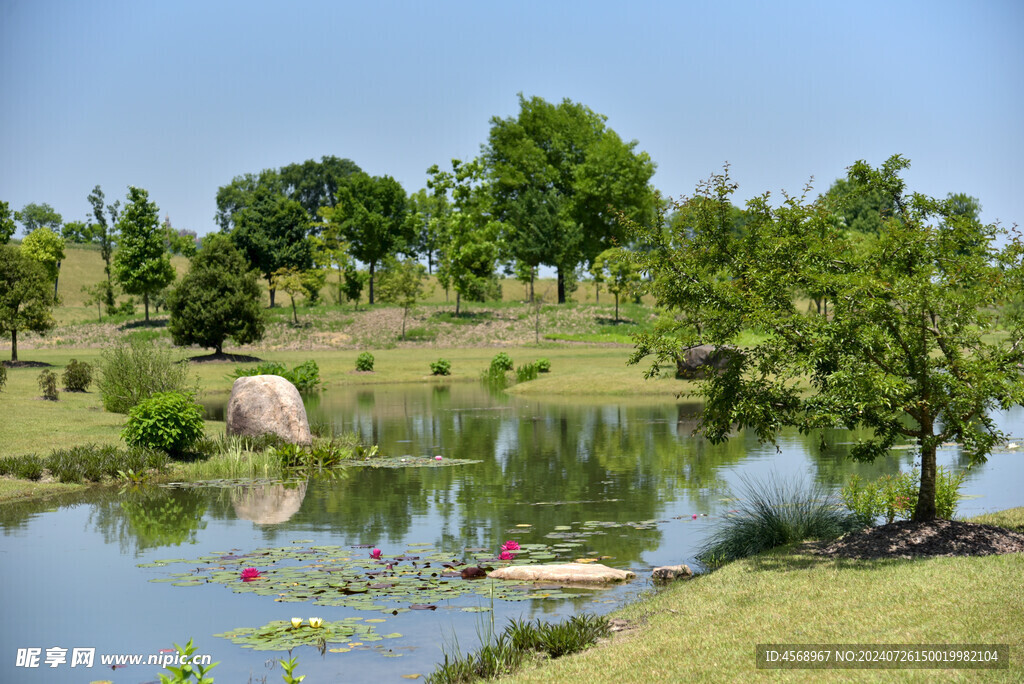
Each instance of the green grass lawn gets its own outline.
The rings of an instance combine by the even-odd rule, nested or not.
[[[610,682],[857,681],[958,681],[971,680],[1017,682],[1024,680],[1024,582],[1024,553],[999,556],[873,561],[829,560],[785,548],[760,556],[739,561],[691,581],[677,583],[615,613],[612,617],[629,620],[636,628],[582,654],[544,663],[507,679],[516,682]],[[1011,669],[981,671],[924,669],[756,671],[754,645],[767,643],[826,644],[1010,644]],[[1024,507],[974,520],[1018,528],[1024,521]]]

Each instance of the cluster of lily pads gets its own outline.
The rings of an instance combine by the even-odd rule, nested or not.
[[[313,617],[304,622],[299,616],[287,620],[276,620],[257,628],[237,628],[214,636],[230,639],[235,644],[256,650],[291,650],[300,646],[315,646],[323,651],[338,652],[347,652],[371,642],[402,637],[400,633],[378,634],[373,623],[383,623],[383,619],[364,620],[358,616],[332,622]],[[332,643],[340,646],[331,647]]]
[[[541,588],[503,580],[475,582],[463,578],[475,575],[466,571],[502,561],[488,549],[468,549],[465,559],[435,550],[425,544],[396,555],[385,555],[377,549],[367,552],[368,546],[299,546],[257,549],[246,553],[233,551],[219,552],[194,559],[169,559],[143,564],[139,567],[158,568],[184,564],[190,568],[150,581],[171,583],[175,586],[198,586],[212,583],[226,585],[236,592],[270,596],[277,602],[311,602],[315,605],[334,606],[396,614],[410,610],[436,609],[438,602],[472,593],[509,601],[573,596],[580,592],[548,587]],[[519,564],[546,561],[571,552],[579,543],[552,545],[522,543],[508,562]]]

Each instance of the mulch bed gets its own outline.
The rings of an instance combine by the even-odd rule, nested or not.
[[[850,533],[834,541],[809,545],[811,553],[831,557],[861,559],[885,559],[896,558],[905,559],[927,556],[978,556],[1024,552],[1024,534],[991,525],[939,519],[922,523],[907,521],[899,521]]]
[[[0,364],[8,368],[25,368],[50,367],[53,365],[47,362],[31,361],[8,361],[1,361]]]

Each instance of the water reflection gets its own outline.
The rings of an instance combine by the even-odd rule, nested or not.
[[[304,481],[297,483],[263,484],[245,484],[231,489],[231,501],[237,518],[249,520],[259,525],[270,525],[284,523],[291,519],[301,508],[306,492],[307,485]]]

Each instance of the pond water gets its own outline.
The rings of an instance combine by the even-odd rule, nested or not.
[[[142,664],[113,669],[98,662],[105,654],[153,654],[194,637],[198,651],[221,663],[212,673],[218,682],[280,681],[281,669],[272,664],[286,652],[250,650],[217,635],[299,616],[335,621],[354,617],[367,630],[323,654],[308,645],[294,650],[307,681],[400,681],[402,675],[428,674],[447,648],[473,649],[492,621],[499,631],[512,618],[557,620],[580,611],[608,612],[652,587],[647,578],[655,565],[696,562],[694,556],[708,532],[732,506],[727,494],[744,477],[798,477],[836,488],[854,471],[869,478],[913,466],[912,450],[899,450],[871,466],[847,460],[850,435],[840,431],[804,436],[789,431],[780,437],[778,451],[743,434],[718,447],[690,436],[697,406],[683,403],[574,402],[516,398],[469,383],[336,389],[306,400],[310,417],[356,433],[389,456],[432,459],[429,465],[402,469],[349,467],[339,478],[283,487],[104,490],[44,503],[7,504],[0,511],[0,606],[0,682],[156,682],[160,667]],[[615,589],[570,594],[549,590],[532,593],[454,578],[428,578],[425,563],[443,573],[440,561],[493,557],[510,538],[541,559],[597,558],[607,565],[636,571],[638,579]],[[1023,505],[1024,453],[1002,450],[968,473],[960,513],[965,515]],[[304,573],[358,573],[375,572],[362,583],[393,581],[408,590],[396,599],[340,593],[326,603]],[[242,585],[237,570],[251,565],[267,575],[282,567],[276,585]],[[372,546],[414,578],[405,586],[368,557]],[[40,667],[17,667],[16,653],[25,648],[40,648]],[[69,666],[74,648],[95,648],[95,666]],[[957,448],[940,450],[940,463],[957,470],[966,465]],[[49,648],[67,649],[67,663],[48,668],[44,660]],[[1022,423],[1024,412],[1018,408],[999,419],[1009,433]],[[452,459],[473,459],[470,465],[446,466]],[[296,573],[298,590],[287,585],[288,572]],[[411,605],[435,605],[435,609],[409,610]]]

